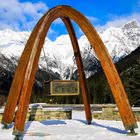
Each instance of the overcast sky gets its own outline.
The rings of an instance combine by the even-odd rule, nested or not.
[[[45,12],[49,9],[55,6],[64,4],[72,6],[74,8],[79,11],[87,17],[93,25],[98,31],[103,30],[111,26],[119,27],[131,20],[136,19],[140,24],[140,0],[0,0],[0,30],[5,30],[3,29],[9,28],[16,31],[31,31],[34,27],[37,22]],[[53,40],[58,36],[62,34],[67,34],[67,32],[63,24],[60,20],[55,20],[50,29],[48,34],[49,38]],[[76,26],[75,25],[76,33],[79,38],[82,34],[81,30]]]

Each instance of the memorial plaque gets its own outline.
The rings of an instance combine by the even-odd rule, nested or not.
[[[52,81],[51,84],[50,88],[51,90],[51,95],[55,96],[56,94],[56,96],[59,95],[65,96],[66,94],[66,96],[73,95],[79,95],[79,83],[80,82],[76,81],[67,80],[69,81],[64,81],[58,80],[60,81]]]

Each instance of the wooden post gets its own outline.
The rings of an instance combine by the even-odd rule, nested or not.
[[[34,85],[34,80],[36,72],[38,65],[39,57],[42,49],[46,34],[43,29],[46,28],[47,32],[50,26],[50,22],[51,24],[52,20],[49,20],[49,24],[45,26],[44,22],[42,20],[42,24],[40,24],[38,33],[37,34],[36,38],[34,38],[34,42],[33,47],[28,64],[26,69],[24,81],[19,102],[18,108],[15,119],[14,129],[13,134],[17,136],[21,136],[23,134],[25,122],[29,104],[32,91],[33,83]],[[30,36],[31,39],[34,36]]]
[[[3,116],[2,121],[1,123],[5,125],[7,125],[11,124],[14,118],[15,110],[16,107],[19,99],[21,90],[23,83],[25,75],[26,68],[29,60],[29,58],[31,54],[32,49],[34,41],[34,38],[36,38],[39,28],[40,23],[41,23],[44,18],[43,16],[42,18],[38,23],[36,27],[35,27],[33,32],[31,34],[32,38],[29,38],[26,45],[24,50],[20,59],[17,67],[15,73],[12,83],[9,93],[6,105],[5,107]]]
[[[35,77],[36,71],[38,66],[38,60],[39,60],[39,57],[37,57],[37,56],[40,56],[40,53],[41,51],[38,50],[36,53],[33,51],[34,52],[30,60],[29,61],[25,75],[25,79],[24,79],[23,87],[22,87],[21,96],[20,95],[19,106],[16,114],[16,117],[15,118],[14,130],[13,133],[14,135],[21,136],[23,134],[26,117],[28,111],[29,101],[30,101],[31,93],[32,93],[32,88],[34,83],[34,77]],[[35,57],[35,54],[36,54],[36,57]],[[35,58],[33,58],[34,56]],[[33,65],[34,67],[32,67]]]
[[[92,120],[90,105],[89,98],[87,96],[87,88],[85,75],[82,61],[80,52],[78,43],[75,32],[74,33],[74,29],[70,20],[68,17],[64,17],[66,18],[62,18],[62,19],[65,24],[65,25],[67,28],[71,41],[73,48],[76,61],[78,69],[79,77],[80,86],[81,86],[83,100],[85,112],[87,123],[90,124]]]

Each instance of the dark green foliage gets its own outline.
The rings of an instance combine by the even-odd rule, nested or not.
[[[6,97],[4,95],[0,95],[0,106],[3,106],[6,101]]]
[[[137,63],[133,65],[128,69],[122,73],[122,77],[126,91],[128,95],[128,97],[130,101],[131,105],[136,106],[140,106],[140,56],[137,60]]]
[[[134,64],[131,64],[131,67],[130,67],[123,71],[121,69],[121,73],[120,76],[122,80],[124,87],[129,99],[131,105],[136,106],[140,106],[140,55],[137,60]],[[102,73],[95,76],[93,77],[95,78],[90,78],[88,83],[89,87],[91,102],[92,103],[114,103],[114,100],[110,89],[106,79],[103,73]]]
[[[129,99],[131,105],[138,106],[140,106],[140,47],[139,47],[129,55],[122,59],[118,62],[115,64],[118,71],[122,80],[124,87]],[[91,103],[114,103],[114,100],[111,92],[106,79],[103,73],[104,72],[97,73],[89,78],[88,81]]]
[[[97,104],[110,103],[114,103],[114,102],[111,91],[108,84],[106,79],[104,75],[102,74],[99,76],[93,77],[95,78],[91,80],[91,79],[88,81],[89,85],[88,83],[90,97],[91,103]]]

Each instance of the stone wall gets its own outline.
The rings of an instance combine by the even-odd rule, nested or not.
[[[44,108],[40,105],[32,105],[31,107],[30,105],[27,115],[26,120],[29,121],[40,121],[53,119],[54,120],[61,120],[68,119],[72,119],[72,109],[70,108]],[[2,116],[4,111],[4,108],[1,108],[0,111],[0,121],[2,120]]]
[[[117,105],[107,105],[103,106],[101,111],[93,111],[92,113],[92,117],[95,119],[110,120],[121,120],[119,112],[116,106]],[[140,121],[140,108],[135,108],[137,107],[133,108],[132,109],[132,110],[134,114],[137,121]]]
[[[62,120],[67,119],[72,119],[72,110],[75,111],[83,111],[83,105],[52,105],[50,106],[45,104],[41,104],[37,103],[39,104],[33,104],[29,106],[29,110],[27,115],[26,120],[33,121],[33,120],[38,121],[53,119],[53,120],[56,119]],[[115,104],[103,104],[101,105],[91,105],[92,115],[93,119],[111,120],[121,120],[120,117],[118,110]],[[132,108],[132,109],[137,120],[138,121],[140,121],[140,108]],[[0,111],[0,121],[1,121],[4,109],[5,108],[1,108]],[[69,108],[70,107],[72,108]]]
[[[67,109],[65,108],[44,108],[41,106],[37,106],[39,107],[31,107],[29,110],[26,120],[32,121],[34,120],[36,121],[47,120],[54,119],[52,120],[56,119],[61,120],[68,119],[72,119],[72,109],[68,108]]]

